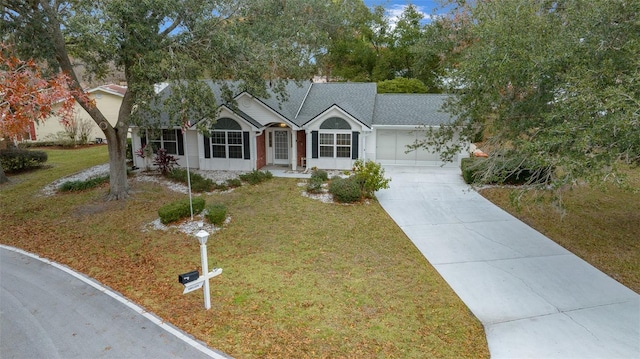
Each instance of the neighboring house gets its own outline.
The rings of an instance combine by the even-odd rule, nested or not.
[[[159,129],[132,128],[133,151],[150,144],[156,149],[162,147],[177,158],[180,165],[184,167],[188,155],[189,167],[205,170],[254,170],[270,165],[282,165],[294,170],[302,168],[341,169],[350,170],[356,159],[372,160],[384,164],[421,165],[442,165],[438,154],[423,149],[406,153],[406,147],[422,136],[425,126],[438,126],[450,123],[451,117],[439,109],[447,95],[427,94],[377,94],[376,83],[305,83],[300,87],[291,82],[287,88],[288,98],[280,104],[274,95],[268,98],[257,98],[246,92],[235,95],[236,106],[221,104],[217,120],[213,125],[205,124],[211,131],[205,134],[200,133],[193,127],[183,132],[179,127],[168,127],[168,115],[162,114],[159,119]],[[221,103],[219,86],[212,82],[208,82]],[[145,167],[145,161],[136,155],[134,165],[138,167]],[[170,93],[171,86],[167,86],[160,94],[167,97]],[[461,153],[458,157],[466,157],[467,153]],[[196,123],[199,119],[192,119],[190,123]]]
[[[90,98],[94,100],[97,107],[104,115],[112,126],[116,124],[118,119],[118,113],[127,87],[111,84],[94,88],[86,91]],[[30,133],[32,141],[40,141],[53,140],[66,133],[66,129],[58,116],[53,116],[35,125]],[[87,140],[91,142],[101,142],[104,138],[104,134],[100,128],[84,109],[76,102],[74,120],[78,126],[84,125],[87,126],[86,130]]]

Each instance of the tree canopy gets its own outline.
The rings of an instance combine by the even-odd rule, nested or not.
[[[194,80],[205,78],[217,80],[235,80],[256,95],[266,95],[266,85],[271,84],[276,92],[284,96],[284,79],[310,78],[315,72],[314,59],[326,45],[326,36],[340,24],[345,7],[342,3],[317,0],[280,1],[272,0],[163,0],[141,1],[115,0],[77,0],[71,1],[49,0],[5,0],[0,3],[0,36],[2,41],[12,44],[22,58],[32,58],[47,64],[51,72],[64,71],[70,78],[70,90],[82,94],[81,79],[77,75],[74,61],[82,62],[87,77],[102,78],[114,67],[124,73],[128,88],[120,109],[117,124],[112,126],[100,111],[78,95],[76,100],[103,130],[108,141],[110,162],[110,199],[127,198],[127,190],[125,165],[126,138],[129,125],[144,120],[156,98],[153,85],[162,82],[181,84],[181,91],[174,92],[182,98],[167,99],[164,104],[176,125],[181,121],[215,117],[215,107],[209,87],[197,85]]]
[[[453,2],[456,6],[453,15],[438,23],[440,55],[446,59],[450,90],[455,95],[446,107],[458,118],[453,126],[434,131],[419,145],[443,148],[449,157],[461,148],[446,143],[457,136],[455,129],[460,129],[462,140],[473,140],[481,131],[485,139],[484,147],[490,152],[490,162],[505,157],[518,157],[530,167],[551,169],[550,178],[555,185],[571,184],[584,179],[602,180],[613,175],[620,160],[638,161],[640,154],[640,56],[640,1],[583,0],[549,1],[514,0],[506,1]]]
[[[377,82],[399,78],[417,79],[425,84],[430,92],[440,92],[438,67],[439,59],[433,54],[424,53],[419,45],[431,41],[428,37],[430,24],[422,25],[423,15],[415,5],[408,5],[395,23],[387,16],[385,7],[379,6],[369,9],[359,0],[353,0],[353,7],[347,22],[330,34],[330,39],[326,54],[319,58],[324,74],[333,80],[354,81],[373,81]]]

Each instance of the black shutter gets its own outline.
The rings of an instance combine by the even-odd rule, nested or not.
[[[318,131],[312,131],[312,158],[318,158]]]
[[[249,133],[250,132],[246,131],[244,132],[243,133],[243,137],[244,155],[244,159],[248,160],[249,158],[250,160],[250,152]]]
[[[352,159],[356,159],[358,158],[359,144],[359,132],[353,132],[352,135],[352,149],[351,147],[352,155]]]
[[[209,137],[206,135],[204,135],[204,146],[205,158],[211,158],[211,146]]]
[[[145,147],[147,143],[147,131],[145,130],[141,130],[141,136],[140,134],[141,140],[141,147]]]
[[[175,130],[177,138],[178,146],[178,155],[184,156],[182,155],[186,154],[184,152],[184,136],[186,135],[186,131],[184,135],[181,131]]]

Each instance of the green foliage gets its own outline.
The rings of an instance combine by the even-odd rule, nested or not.
[[[324,170],[314,169],[311,174],[311,180],[312,180],[316,178],[320,180],[321,181],[327,181],[328,179],[328,173]]]
[[[400,78],[396,78],[391,80],[385,80],[377,83],[377,89],[378,93],[427,93],[428,89],[426,85],[421,81],[417,79]]]
[[[219,226],[223,224],[226,218],[227,213],[227,209],[226,205],[218,203],[214,203],[206,207],[206,212],[205,216],[209,222],[215,225]]]
[[[215,189],[219,191],[226,191],[230,188],[229,187],[226,182],[222,182],[224,183],[216,183],[214,186]]]
[[[506,180],[512,173],[505,170],[503,158],[511,158],[513,152],[539,168],[554,169],[549,174],[556,189],[585,180],[598,183],[616,173],[616,162],[639,159],[640,113],[637,100],[640,96],[640,74],[637,70],[639,62],[640,42],[637,35],[640,31],[640,2],[609,1],[605,0],[579,1],[573,5],[558,6],[557,2],[516,0],[468,2],[457,8],[460,12],[455,16],[440,22],[442,43],[447,43],[452,51],[447,56],[451,91],[456,93],[446,109],[458,118],[451,127],[434,131],[432,140],[440,141],[457,139],[472,140],[482,128],[486,137],[486,146],[492,148],[492,156],[488,159],[487,170],[494,172],[485,177],[499,176]]]
[[[7,173],[13,173],[41,167],[48,159],[46,152],[40,151],[30,151],[19,149],[8,149],[4,150],[0,150],[0,167],[4,169]]]
[[[65,182],[59,187],[59,191],[64,192],[82,191],[85,190],[95,188],[101,185],[109,182],[109,175],[94,177],[86,180],[80,181],[69,181]]]
[[[491,161],[485,158],[466,158],[462,159],[461,164],[462,175],[466,183],[501,184],[517,185],[528,184],[548,184],[552,171],[548,168],[538,166],[530,160],[514,154]]]
[[[427,36],[426,28],[421,23],[423,15],[415,5],[408,5],[393,26],[385,8],[379,5],[369,10],[362,2],[352,2],[353,8],[348,19],[330,35],[330,42],[325,55],[319,57],[319,62],[329,76],[346,81],[371,81],[378,82],[402,77],[419,80],[423,84],[419,92],[440,92],[438,81],[439,56],[435,53],[427,54],[416,51],[423,42],[425,48],[429,49],[428,43],[432,41]],[[417,92],[419,91],[403,89],[391,92]]]
[[[170,203],[164,205],[158,210],[158,214],[162,223],[165,224],[171,223],[190,216],[191,214],[191,208],[190,203],[188,198]],[[193,210],[194,214],[198,214],[204,209],[205,205],[205,199],[201,197],[194,197],[192,200]]]
[[[312,176],[307,184],[306,191],[309,193],[318,193],[322,192],[322,187],[325,181],[320,177],[314,177]]]
[[[361,200],[362,194],[361,187],[356,178],[352,176],[347,178],[334,177],[329,184],[329,191],[333,196],[336,201],[343,203],[352,203]]]
[[[479,162],[484,160],[484,158],[480,159],[481,158],[474,158],[470,157],[461,159],[461,170],[463,178],[466,184],[471,184],[477,182],[477,174],[476,174],[478,170]]]
[[[353,170],[355,178],[361,189],[362,196],[366,198],[373,198],[375,192],[381,189],[389,188],[390,179],[384,177],[384,170],[379,163],[371,161],[365,161],[358,159],[354,164]]]
[[[242,186],[242,182],[241,180],[237,178],[232,178],[234,179],[229,179],[226,181],[226,185],[230,188],[235,188],[240,187]]]
[[[252,185],[255,185],[263,182],[273,178],[273,174],[269,171],[262,171],[254,170],[254,171],[247,173],[239,175],[239,176],[241,180],[247,182]]]
[[[189,175],[191,182],[191,187],[192,191],[197,192],[208,192],[212,191],[215,187],[215,183],[210,179],[204,177],[197,173],[190,172]],[[168,179],[186,184],[188,184],[187,169],[175,168],[171,171],[166,173],[165,175]]]

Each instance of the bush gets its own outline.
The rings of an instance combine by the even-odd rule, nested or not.
[[[223,204],[214,204],[207,206],[207,212],[205,216],[209,222],[215,225],[219,226],[223,224],[226,218],[227,211],[227,207]]]
[[[227,191],[229,189],[228,185],[224,182],[222,183],[216,183],[214,186],[215,189],[221,191]]]
[[[475,183],[520,185],[530,183],[541,184],[547,183],[550,168],[541,166],[519,156],[515,155],[489,159],[481,158],[466,158],[461,160],[461,167],[463,178],[467,184]]]
[[[334,177],[329,185],[329,191],[333,196],[336,201],[343,203],[352,203],[360,200],[362,195],[361,188],[357,181],[355,177],[343,178],[338,177]]]
[[[311,193],[318,193],[322,192],[322,186],[325,182],[319,177],[314,177],[312,176],[307,184],[306,192]]]
[[[43,163],[48,160],[48,156],[46,152],[40,151],[30,151],[12,148],[13,149],[0,150],[0,163],[6,173],[18,172],[35,168],[41,167]]]
[[[358,159],[354,164],[353,170],[356,181],[359,184],[363,197],[368,198],[373,198],[375,192],[381,189],[389,188],[390,179],[384,177],[384,170],[379,163],[371,161],[365,161]]]
[[[480,178],[478,172],[482,166],[480,162],[486,160],[483,158],[475,158],[469,157],[471,158],[463,158],[461,161],[461,169],[463,178],[466,184],[471,184],[477,182]]]
[[[326,172],[327,171],[315,169],[317,170],[313,170],[311,176],[311,180],[317,179],[321,181],[327,181],[328,179],[328,173]]]
[[[272,173],[269,171],[260,171],[254,170],[254,171],[244,174],[242,174],[239,176],[241,180],[249,183],[250,184],[255,185],[261,183],[270,179],[273,177]]]
[[[240,179],[236,178],[232,179],[228,179],[226,182],[226,185],[230,188],[235,188],[240,187],[242,186],[242,182]]]
[[[158,211],[158,214],[162,223],[166,224],[177,221],[183,218],[189,217],[191,214],[189,198],[173,202],[172,202],[162,206]],[[200,197],[196,197],[192,199],[193,205],[193,210],[194,214],[201,213],[205,206],[205,200]]]
[[[191,181],[191,187],[192,191],[197,192],[208,192],[212,191],[215,187],[215,183],[210,179],[204,177],[197,173],[189,172],[189,176]],[[188,184],[187,169],[174,169],[165,175],[168,179],[186,184]]]
[[[82,181],[69,181],[65,182],[59,187],[59,191],[64,192],[80,191],[94,188],[109,182],[109,175],[105,175],[103,176],[95,177]]]

